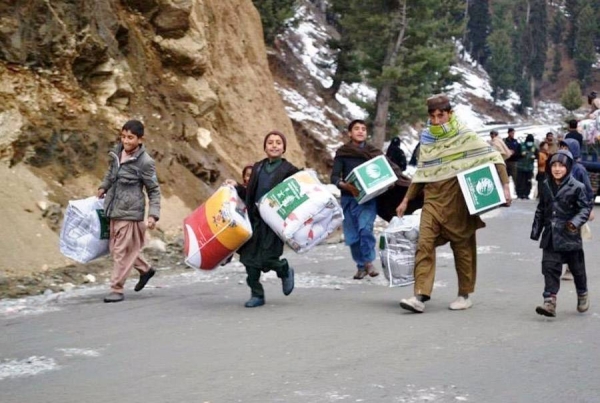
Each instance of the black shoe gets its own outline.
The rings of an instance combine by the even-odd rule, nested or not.
[[[124,300],[124,294],[115,292],[112,292],[104,298],[104,302],[107,303],[109,303],[120,302]]]
[[[283,294],[287,296],[287,295],[291,294],[294,288],[294,269],[291,267],[289,267],[287,277],[283,278],[282,279],[282,286]]]
[[[146,273],[141,274],[138,282],[133,289],[137,292],[141,291],[146,285],[149,280],[154,276],[155,272],[154,268],[150,268]]]
[[[252,308],[261,306],[265,304],[265,300],[263,297],[259,297],[253,296],[243,305],[248,308]]]

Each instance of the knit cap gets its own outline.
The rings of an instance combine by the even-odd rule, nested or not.
[[[279,131],[275,130],[272,130],[265,136],[263,144],[263,149],[266,149],[266,144],[269,137],[270,136],[273,134],[277,135],[282,139],[283,145],[283,152],[286,152],[287,140],[284,134]]]

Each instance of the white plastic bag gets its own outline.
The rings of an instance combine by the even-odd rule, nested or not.
[[[588,223],[586,222],[581,228],[581,234],[582,240],[586,240],[585,241],[593,239],[592,238],[592,234],[591,229]]]
[[[60,235],[60,250],[63,255],[81,263],[85,263],[109,253],[109,224],[104,214],[103,201],[94,196],[85,199],[70,201],[66,209],[63,223]]]
[[[420,210],[418,210],[411,215],[407,215],[401,218],[397,217],[393,218],[381,236],[380,243],[380,257],[385,277],[389,282],[389,287],[406,286],[414,283],[414,273],[415,257],[419,234],[420,216]]]

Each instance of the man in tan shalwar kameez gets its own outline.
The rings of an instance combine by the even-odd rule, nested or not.
[[[397,209],[397,215],[402,216],[409,202],[424,191],[424,204],[421,215],[420,232],[416,254],[414,296],[408,299],[403,299],[400,304],[403,308],[421,314],[424,310],[424,302],[430,299],[434,282],[436,257],[435,248],[449,242],[453,251],[458,279],[458,298],[449,305],[451,310],[461,310],[470,308],[473,304],[468,295],[474,292],[476,277],[476,230],[485,226],[479,216],[470,215],[456,175],[468,169],[491,162],[495,164],[502,183],[507,204],[510,205],[509,179],[502,156],[475,133],[456,120],[446,95],[441,94],[428,98],[429,125],[420,137],[420,157],[418,167],[405,197]]]

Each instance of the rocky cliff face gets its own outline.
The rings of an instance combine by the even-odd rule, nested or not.
[[[288,135],[287,159],[300,166],[305,166],[305,159],[279,96],[275,91],[267,62],[259,16],[250,0],[227,2],[215,0],[66,0],[49,2],[42,0],[0,0],[0,165],[2,221],[15,230],[11,237],[3,236],[0,269],[35,269],[45,264],[52,266],[66,262],[58,252],[56,230],[59,215],[49,207],[53,205],[65,207],[67,200],[93,195],[107,164],[106,153],[114,142],[122,124],[131,117],[143,120],[147,128],[146,145],[155,159],[164,197],[161,224],[163,230],[179,227],[183,217],[209,195],[225,177],[239,178],[242,166],[263,157],[262,138],[270,129],[277,128]],[[32,239],[37,243],[35,252],[30,252]]]

